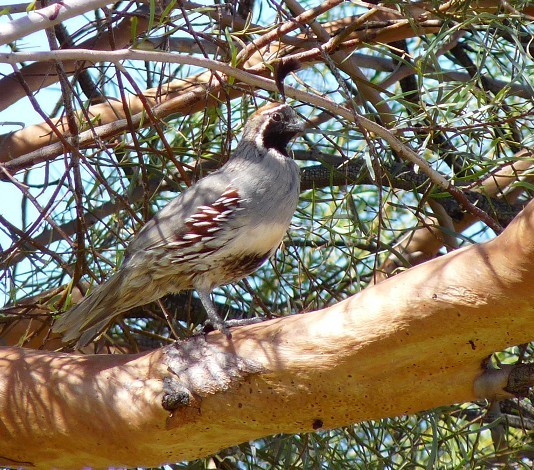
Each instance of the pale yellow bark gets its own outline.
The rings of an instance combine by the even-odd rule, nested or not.
[[[330,308],[235,329],[231,341],[217,332],[141,355],[108,355],[78,356],[12,348],[0,348],[0,455],[5,465],[65,468],[124,466],[150,466],[205,456],[227,446],[279,432],[294,433],[341,426],[359,421],[414,412],[442,405],[505,394],[508,370],[496,375],[484,374],[483,361],[495,350],[533,340],[534,286],[534,201],[516,219],[498,238],[484,244],[468,247],[408,270]]]

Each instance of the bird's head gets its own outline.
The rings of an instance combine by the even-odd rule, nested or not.
[[[253,141],[257,147],[269,150],[274,149],[287,157],[287,151],[286,147],[291,139],[304,130],[304,124],[293,109],[288,105],[280,103],[271,103],[260,108],[250,116],[245,125],[243,133],[243,140]]]

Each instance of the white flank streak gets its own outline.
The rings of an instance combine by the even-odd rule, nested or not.
[[[192,253],[194,254],[181,255],[173,259],[173,263],[180,263],[184,261],[187,261],[191,259],[199,257],[197,253]]]
[[[192,240],[196,239],[201,238],[201,235],[197,234],[193,234],[189,233],[182,236],[184,237],[181,237],[185,240]]]
[[[208,221],[198,222],[198,221],[193,223],[194,226],[197,227],[211,226],[212,224],[212,222]]]
[[[179,247],[185,244],[188,244],[188,242],[183,241],[179,241],[177,242],[171,242],[167,244],[167,246],[172,248],[177,247]]]
[[[221,196],[224,197],[229,194],[232,194],[232,196],[235,192],[236,191],[232,188],[227,188],[229,189],[225,190]],[[233,197],[235,197],[234,195]]]

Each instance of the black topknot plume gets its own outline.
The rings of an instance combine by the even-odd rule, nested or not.
[[[284,78],[285,80],[286,76],[292,72],[299,70],[301,67],[301,65],[297,58],[288,57],[290,58],[283,58],[278,61],[275,66],[274,75],[275,82],[280,93],[283,101],[285,101]]]

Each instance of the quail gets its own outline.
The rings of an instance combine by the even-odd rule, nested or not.
[[[78,340],[76,347],[85,346],[106,329],[114,317],[135,307],[150,303],[168,294],[190,289],[196,290],[212,326],[230,336],[210,297],[212,290],[219,286],[239,281],[256,270],[275,252],[288,228],[298,202],[300,180],[298,166],[288,154],[286,148],[291,139],[303,130],[303,124],[291,106],[279,103],[271,103],[262,107],[249,117],[245,124],[241,140],[227,162],[221,168],[198,181],[169,203],[142,228],[127,247],[122,265],[110,279],[96,288],[79,303],[58,318],[53,327],[54,332],[62,334],[62,342],[69,343]]]

